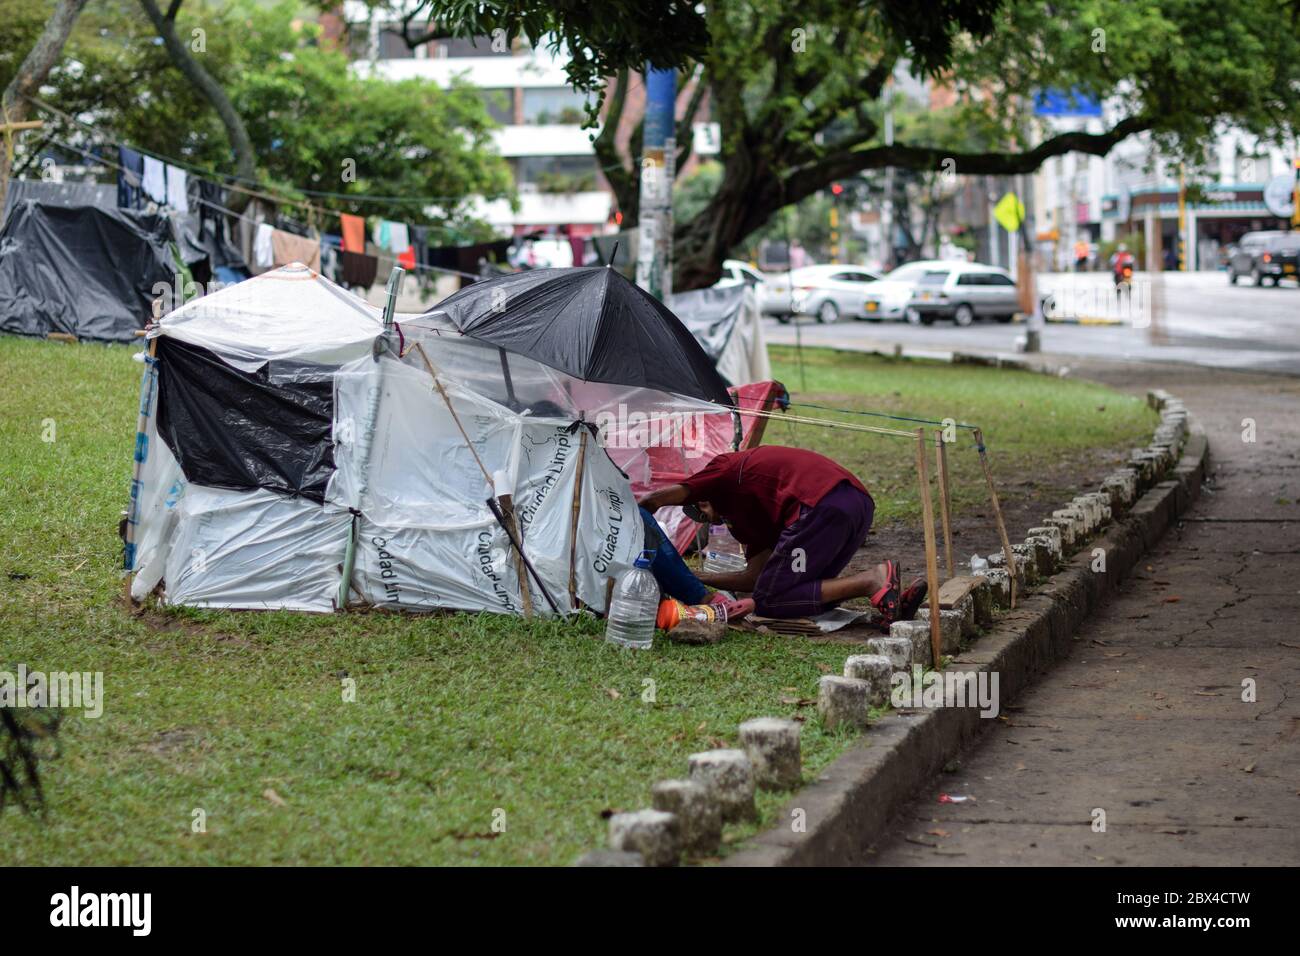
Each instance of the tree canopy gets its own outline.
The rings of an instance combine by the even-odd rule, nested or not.
[[[269,3],[240,0],[219,5],[189,1],[176,21],[176,32],[221,86],[240,115],[255,148],[258,181],[284,194],[328,208],[419,221],[441,221],[469,239],[485,234],[469,220],[474,197],[500,198],[513,193],[509,167],[495,152],[491,131],[496,127],[478,91],[458,84],[447,90],[417,79],[398,82],[358,75],[350,68],[347,53],[322,42],[320,28],[290,0]],[[85,147],[119,141],[215,171],[233,172],[231,147],[219,118],[200,91],[180,74],[136,0],[101,0],[85,10],[66,47],[64,63],[48,80],[46,100],[81,123],[46,114],[46,136]],[[0,23],[8,7],[22,8],[25,0],[0,0]],[[390,200],[352,199],[348,196],[396,197]],[[32,18],[27,30],[40,29],[39,18]]]

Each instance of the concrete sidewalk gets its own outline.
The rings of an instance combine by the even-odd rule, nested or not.
[[[1079,373],[1124,388],[1164,387],[1183,400],[1210,436],[1212,481],[1190,513],[1158,545],[1112,603],[1099,611],[1077,636],[1072,654],[1004,712],[974,748],[927,785],[897,820],[894,839],[871,852],[871,865],[1297,865],[1300,861],[1300,532],[1300,384],[1292,380],[1155,366],[1133,367],[1094,366]],[[974,797],[963,804],[938,803],[940,793]],[[1243,441],[1243,419],[1254,419],[1256,441]],[[1255,702],[1243,701],[1243,680],[1255,683]],[[1104,810],[1105,832],[1093,829]]]

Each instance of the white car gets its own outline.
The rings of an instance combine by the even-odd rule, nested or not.
[[[957,326],[969,326],[977,318],[994,318],[1001,322],[1010,322],[1019,308],[1019,295],[1015,280],[1003,269],[980,264],[963,263],[933,265],[926,269],[915,286],[907,311],[907,319],[914,324],[930,325],[938,318],[952,318]]]
[[[764,313],[774,315],[785,324],[795,315],[811,315],[823,324],[837,322],[842,315],[862,316],[864,293],[869,285],[878,281],[879,275],[860,266],[844,265],[812,265],[788,271],[768,273],[760,303]]]
[[[942,267],[955,267],[968,265],[965,260],[918,260],[900,265],[864,290],[863,310],[860,319],[871,320],[904,320],[915,285],[927,271]]]

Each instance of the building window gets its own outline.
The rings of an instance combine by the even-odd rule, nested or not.
[[[505,125],[512,125],[515,120],[514,111],[515,91],[512,87],[505,89],[485,89],[480,91],[481,97],[489,113],[496,122]]]
[[[525,123],[541,125],[559,124],[564,125],[573,125],[583,123],[585,116],[586,96],[567,87],[524,89],[523,94],[523,115]]]
[[[591,192],[597,189],[597,163],[594,156],[540,156],[520,157],[512,162],[517,185],[532,185],[538,192],[549,193]]]

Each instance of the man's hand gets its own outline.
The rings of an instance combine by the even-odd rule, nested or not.
[[[770,548],[749,557],[744,571],[717,573],[701,573],[697,575],[701,582],[710,587],[734,592],[739,591],[752,593],[759,577],[772,553]]]
[[[648,494],[637,501],[640,506],[653,513],[661,507],[684,504],[691,500],[690,489],[682,484],[674,484]]]

